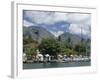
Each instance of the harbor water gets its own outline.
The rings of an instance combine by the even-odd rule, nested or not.
[[[91,62],[89,61],[85,61],[81,62],[68,62],[64,63],[60,62],[48,63],[23,63],[23,69],[36,69],[49,68],[57,68],[70,67],[78,67],[87,66],[91,66]]]

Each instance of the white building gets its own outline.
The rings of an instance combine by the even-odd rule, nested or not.
[[[23,62],[26,62],[27,60],[27,58],[26,53],[23,53]]]
[[[45,61],[50,61],[51,60],[51,56],[48,54],[46,54],[45,57]]]
[[[41,54],[37,54],[36,57],[38,61],[43,61],[44,59],[43,60],[43,55]]]
[[[36,51],[37,53],[36,57],[37,61],[43,61],[44,59],[43,60],[43,55],[39,53],[41,52],[37,49]]]

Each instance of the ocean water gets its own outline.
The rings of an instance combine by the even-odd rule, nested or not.
[[[51,63],[23,63],[23,69],[35,69],[48,68],[57,68],[70,67],[76,67],[87,66],[91,66],[91,62],[90,61],[87,61],[83,62],[69,62],[63,63],[59,62]]]

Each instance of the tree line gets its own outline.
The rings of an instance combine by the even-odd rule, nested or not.
[[[24,47],[23,50],[29,58],[30,59],[34,56],[36,55],[36,50],[39,49],[40,53],[44,55],[47,54],[52,55],[50,56],[55,56],[56,59],[57,57],[57,55],[61,54],[62,55],[66,55],[70,57],[70,55],[79,55],[86,56],[90,56],[90,45],[88,45],[89,41],[90,40],[85,41],[85,43],[82,39],[78,44],[74,45],[73,44],[71,41],[70,37],[65,41],[62,42],[60,39],[60,36],[58,39],[50,38],[42,39],[41,43],[36,42],[38,41],[31,40],[33,39],[29,37],[28,39],[24,39],[23,41],[23,45],[29,44],[30,43],[35,43],[39,45],[34,47],[28,46],[29,47]],[[34,45],[36,44],[32,44]]]

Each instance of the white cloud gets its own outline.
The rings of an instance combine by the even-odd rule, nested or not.
[[[56,31],[58,32],[49,31],[56,37],[57,37],[65,32],[62,31]]]
[[[75,24],[71,24],[69,28],[69,32],[71,33],[80,34],[81,32],[81,27],[80,29],[79,25]]]
[[[25,15],[24,13],[25,16],[23,16],[29,19],[30,19],[31,22],[39,24],[45,23],[43,24],[54,24],[56,22],[61,21],[65,21],[71,23],[82,23],[90,25],[88,24],[90,24],[90,20],[91,16],[90,14],[74,13],[66,13],[56,12],[52,12],[38,11],[25,11]]]
[[[69,28],[69,32],[75,34],[81,34],[89,36],[91,31],[90,28],[91,27],[83,24],[71,24]]]
[[[79,23],[86,24],[90,24],[90,21],[91,15],[89,14],[75,13],[69,13],[69,15],[67,15],[67,21],[70,23]]]
[[[28,27],[34,25],[34,24],[25,20],[23,20],[23,26]]]
[[[58,12],[60,13],[56,12],[54,13],[54,17],[51,17],[54,19],[51,19],[55,22],[62,21],[67,21],[67,14],[69,13],[62,13]]]
[[[27,22],[26,21],[24,25],[28,25],[26,26],[31,25],[33,24],[31,23],[36,24],[45,24],[50,25],[55,23],[59,21],[65,21],[67,24],[67,22],[70,23],[69,30],[69,32],[76,34],[81,34],[81,28],[82,30],[82,34],[86,35],[90,35],[91,30],[90,32],[91,20],[91,15],[89,14],[75,13],[67,13],[55,12],[51,12],[47,11],[49,12],[41,11],[25,11],[24,17],[26,18],[24,19],[30,19],[28,20],[32,23]],[[61,33],[62,35],[63,31],[59,31],[57,32],[51,31],[51,33],[55,35],[57,38]],[[64,28],[66,26],[60,26]],[[54,29],[55,31],[55,26]]]
[[[25,11],[25,17],[29,17],[27,18],[30,19],[31,22],[38,24],[46,23],[50,23],[52,21],[52,17],[53,17],[52,13],[48,12],[40,11]]]
[[[67,16],[65,16],[69,13],[62,13],[58,12],[60,13],[56,12],[52,12],[38,11],[25,11],[24,17],[30,19],[31,22],[38,24],[43,24],[41,23],[48,24],[54,24],[55,22],[62,21],[67,21]]]

